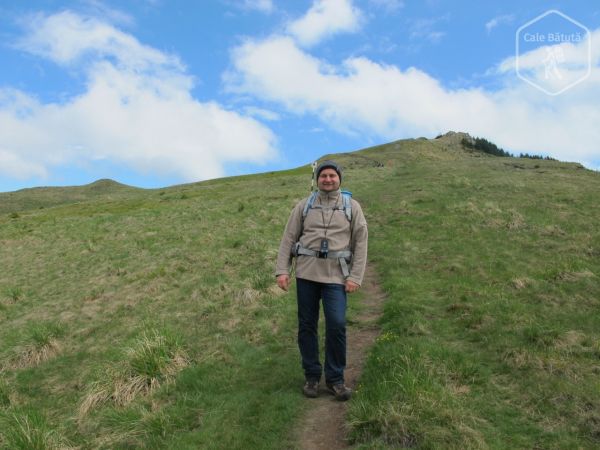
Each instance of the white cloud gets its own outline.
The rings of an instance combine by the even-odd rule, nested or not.
[[[103,0],[81,0],[84,8],[90,12],[93,16],[101,17],[105,20],[112,22],[110,23],[126,26],[134,25],[136,21],[134,17],[118,9],[112,8],[104,3]]]
[[[243,5],[244,9],[256,10],[268,14],[274,11],[274,6],[272,0],[244,0]]]
[[[513,22],[514,20],[514,15],[510,14],[511,15],[502,15],[495,17],[487,22],[485,25],[486,30],[488,34],[495,28],[500,25],[509,24]]]
[[[42,165],[34,163],[34,164],[13,153],[13,152],[0,149],[0,166],[3,172],[17,179],[26,179],[32,177],[38,177],[45,178],[48,174],[47,170]]]
[[[372,5],[376,7],[382,8],[388,12],[395,12],[401,9],[405,6],[404,1],[400,0],[369,0]]]
[[[82,72],[86,81],[86,91],[60,104],[39,102],[32,96],[16,90],[0,89],[0,172],[11,177],[47,176],[56,165],[84,165],[94,161],[105,160],[149,174],[177,176],[189,181],[222,176],[225,162],[264,162],[275,154],[275,137],[271,131],[256,120],[226,109],[214,102],[200,103],[189,94],[194,82],[177,58],[142,44],[133,37],[96,19],[64,12],[51,16],[37,16],[31,20],[32,31],[19,43],[21,48]]]
[[[463,130],[492,140],[506,149],[517,152],[549,153],[559,159],[591,162],[599,159],[600,124],[600,68],[596,66],[591,77],[565,94],[555,97],[548,96],[516,78],[513,72],[500,74],[505,85],[501,90],[493,92],[477,88],[467,89],[449,89],[428,74],[416,68],[402,70],[395,66],[381,64],[366,58],[349,58],[339,66],[333,66],[301,49],[288,37],[274,36],[263,41],[247,41],[231,54],[237,77],[230,78],[230,89],[254,95],[262,99],[282,104],[289,111],[299,114],[310,114],[319,117],[324,125],[346,133],[366,135],[389,140],[422,135],[432,135],[443,130]],[[284,59],[287,64],[279,64]]]
[[[17,43],[18,47],[33,54],[46,58],[63,65],[81,62],[82,57],[89,56],[96,58],[103,58],[110,57],[116,59],[118,65],[131,69],[144,69],[169,65],[174,70],[182,71],[183,67],[177,58],[142,44],[132,36],[121,31],[108,24],[91,17],[85,17],[69,11],[64,12],[49,16],[38,14],[31,17],[27,25],[28,33]]]
[[[310,46],[319,42],[323,39],[339,32],[352,32],[359,29],[362,19],[362,13],[358,8],[354,7],[351,0],[315,0],[312,6],[305,15],[288,25],[287,30],[302,46]]]
[[[247,115],[260,118],[267,121],[278,121],[282,118],[279,114],[273,111],[262,108],[251,106],[244,107],[244,111]]]
[[[273,0],[219,0],[229,7],[244,11],[257,11],[261,13],[268,14],[273,13],[276,9],[275,5]]]
[[[410,25],[410,38],[413,40],[427,40],[434,44],[439,43],[446,33],[437,29],[439,22],[446,22],[450,19],[450,15],[447,14],[443,16],[412,21]]]

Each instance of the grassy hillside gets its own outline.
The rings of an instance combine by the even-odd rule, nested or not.
[[[309,170],[305,169],[226,179],[150,191],[110,186],[100,195],[77,197],[67,190],[48,205],[32,191],[13,193],[10,207],[3,206],[0,217],[0,445],[6,448],[290,448],[295,418],[309,405],[298,392],[302,380],[295,340],[295,298],[274,288],[272,271],[279,240],[292,205],[309,192]],[[462,149],[455,135],[435,140],[407,140],[336,157],[347,169],[344,183],[362,204],[370,227],[370,257],[389,296],[382,325],[384,331],[374,348],[348,418],[354,443],[363,448],[591,448],[600,444],[600,405],[597,379],[600,372],[600,237],[598,233],[600,176],[570,163],[495,157]],[[358,307],[355,295],[350,314]]]
[[[0,277],[0,335],[2,438],[5,446],[14,449],[24,424],[46,447],[67,446],[90,448],[208,448],[213,444],[221,448],[268,448],[286,440],[287,427],[303,407],[296,387],[301,382],[296,369],[293,301],[273,287],[273,260],[290,205],[308,190],[289,184],[301,176],[263,175],[126,195],[116,198],[100,197],[84,202],[0,216],[0,230],[2,270]]]
[[[24,189],[12,192],[0,193],[0,214],[7,213],[11,213],[14,217],[19,211],[37,209],[41,209],[54,206],[88,201],[96,198],[111,199],[116,199],[125,197],[129,197],[136,192],[143,192],[143,190],[118,183],[112,180],[103,179],[87,185],[74,187],[41,187]]]
[[[387,162],[384,170],[364,174],[357,188],[368,211],[371,235],[370,255],[381,274],[388,297],[381,337],[371,354],[361,388],[351,406],[352,436],[366,448],[408,447],[423,448],[598,448],[600,444],[600,402],[598,378],[600,371],[600,235],[598,230],[600,175],[572,164],[496,157],[461,157],[441,142],[421,142],[411,149],[412,159],[401,156],[410,144],[400,143],[364,152]]]

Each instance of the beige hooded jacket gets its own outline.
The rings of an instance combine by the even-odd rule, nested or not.
[[[302,213],[308,197],[299,202],[294,208],[291,213],[280,244],[276,267],[276,276],[290,273],[293,260],[292,249],[295,243],[299,241],[303,247],[312,250],[318,251],[322,240],[326,236],[329,242],[329,252],[348,250],[352,251],[352,259],[349,265],[350,273],[347,279],[360,285],[363,279],[367,257],[368,235],[367,224],[359,203],[352,199],[352,220],[349,222],[342,208],[342,197],[340,189],[332,192],[319,191],[314,204],[324,207],[309,209],[302,226]],[[344,284],[345,280],[338,259],[322,259],[310,256],[299,255],[296,259],[296,277],[318,282]],[[333,209],[336,205],[340,209]]]

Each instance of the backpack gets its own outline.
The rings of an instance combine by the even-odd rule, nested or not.
[[[341,191],[342,199],[342,208],[348,221],[351,222],[352,218],[352,207],[351,203],[352,193],[348,191],[343,190]],[[317,208],[320,206],[313,206],[316,199],[318,195],[318,191],[313,191],[310,196],[304,207],[302,215],[302,219],[304,222],[304,219],[308,213],[309,210],[313,208]],[[340,209],[339,207],[334,209]]]

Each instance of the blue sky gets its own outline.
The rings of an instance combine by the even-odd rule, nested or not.
[[[284,169],[305,164],[325,154],[355,150],[403,138],[432,137],[451,129],[487,138],[508,151],[542,154],[600,169],[600,4],[592,1],[511,1],[500,2],[423,0],[206,0],[201,2],[156,0],[0,1],[0,192],[36,186],[81,185],[103,177],[140,187],[152,188],[225,176]]]

